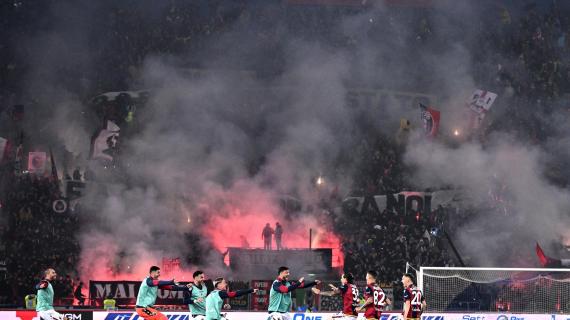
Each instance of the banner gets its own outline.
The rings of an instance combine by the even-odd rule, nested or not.
[[[468,115],[468,129],[475,130],[479,128],[486,114],[490,109],[496,99],[498,95],[495,93],[479,89],[476,89],[473,93],[466,101],[466,106],[470,111]]]
[[[480,89],[476,89],[473,93],[469,99],[468,98],[467,104],[470,109],[476,113],[480,114],[489,111],[491,107],[496,99],[498,95],[495,93],[489,91],[485,91]]]
[[[487,313],[427,313],[421,316],[421,320],[566,320],[570,319],[570,315],[556,314],[509,314]],[[120,313],[94,312],[93,320],[143,320],[135,312],[126,313]],[[269,315],[265,312],[227,312],[226,317],[227,320],[267,320]],[[296,313],[290,313],[290,320],[328,320],[334,313]],[[170,320],[192,320],[188,313],[165,312],[166,317]],[[390,313],[383,313],[378,320],[397,320],[401,319],[401,312],[392,312]],[[357,320],[365,320],[363,313],[360,313]]]
[[[440,120],[440,111],[437,110],[431,107],[428,107],[420,103],[420,117],[422,121],[426,137],[435,137],[438,132]]]
[[[116,152],[118,140],[120,133],[120,129],[115,123],[111,121],[107,121],[106,128],[99,130],[93,135],[91,143],[91,153],[90,155],[91,159],[101,159],[105,160],[112,161]]]
[[[129,99],[134,101],[141,100],[145,101],[148,100],[150,94],[149,91],[143,90],[138,91],[128,91],[108,92],[98,95],[91,99],[91,103],[98,104],[108,102],[125,99]]]
[[[341,295],[337,295],[331,296],[320,295],[320,305],[319,310],[324,311],[339,312],[343,308],[343,303]],[[336,281],[337,282],[324,282],[322,285],[322,291],[331,291],[329,285],[332,284],[338,287],[340,282]]]
[[[29,152],[28,161],[28,171],[35,174],[42,175],[44,174],[46,167],[47,158],[47,154],[44,152]]]
[[[421,320],[570,320],[570,314],[533,314],[501,313],[426,313],[421,316]],[[110,312],[102,311],[86,311],[64,310],[57,310],[67,320],[144,320],[133,310],[127,310]],[[36,311],[22,310],[13,310],[11,311],[0,311],[0,319],[5,320],[40,320]],[[237,312],[229,311],[227,312],[222,312],[227,320],[268,320],[268,312]],[[314,313],[305,313],[291,312],[291,320],[328,320],[335,313],[326,313],[322,312]],[[181,312],[162,312],[168,320],[193,320],[189,312],[179,311]],[[401,312],[386,312],[381,315],[379,320],[399,320],[401,316]],[[362,313],[355,319],[360,320],[365,320]]]
[[[14,311],[0,311],[0,320],[41,320],[39,316],[36,311],[30,310],[18,310]],[[62,310],[56,310],[63,316],[65,320],[93,320],[94,312],[90,311],[63,310]]]
[[[234,248],[229,248],[229,260],[232,271],[238,274],[244,279],[249,279],[257,277],[262,277],[269,278],[275,276],[276,271],[280,266],[293,264],[296,266],[295,270],[300,274],[310,274],[329,273],[332,268],[332,249],[323,249],[273,250]]]
[[[409,213],[410,210],[415,211],[430,212],[439,205],[446,205],[458,202],[463,202],[466,200],[462,192],[453,190],[447,191],[438,191],[431,193],[406,191],[395,194],[368,196],[370,197],[348,197],[343,200],[343,207],[348,208],[355,208],[360,212],[372,207],[378,214],[386,209],[391,212],[403,215]]]
[[[96,306],[102,306],[105,298],[110,295],[115,299],[118,305],[134,305],[136,301],[137,296],[142,280],[140,281],[89,281],[89,296],[90,298]],[[183,291],[173,291],[158,289],[158,297],[156,301],[157,305],[183,305]],[[188,284],[182,282],[179,284]]]
[[[427,313],[421,316],[421,320],[566,320],[570,319],[570,315],[556,314],[527,314],[505,313],[435,313]]]
[[[252,302],[251,309],[255,311],[262,311],[267,310],[269,303],[269,295],[272,283],[272,281],[262,280],[251,280],[251,288],[258,289],[259,291],[252,295]]]
[[[250,308],[249,299],[250,301],[250,296],[253,296],[253,294],[249,294],[238,297],[228,299],[229,301],[229,305],[231,306],[231,310],[249,310]],[[233,281],[232,280],[230,290],[232,291],[236,291],[244,289],[249,289],[249,282]]]
[[[134,311],[130,312],[94,312],[93,320],[144,320],[137,315]],[[226,313],[226,320],[268,320],[268,315],[267,311],[261,312],[231,312],[233,311],[226,312],[222,311],[222,314]],[[306,313],[290,312],[290,320],[329,320],[334,313]],[[188,312],[163,312],[169,320],[191,320],[193,319]],[[397,320],[401,313],[383,313],[379,320]],[[357,319],[360,320],[365,320],[362,312]],[[425,320],[435,320],[437,318],[432,319],[425,318]]]

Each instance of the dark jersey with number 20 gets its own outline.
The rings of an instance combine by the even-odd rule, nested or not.
[[[422,311],[422,303],[425,299],[422,293],[419,289],[412,285],[409,287],[404,289],[403,298],[404,302],[410,301],[410,310],[408,313],[408,319],[415,318],[420,318]]]

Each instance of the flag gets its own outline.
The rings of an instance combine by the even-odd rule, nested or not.
[[[489,111],[491,107],[496,99],[498,95],[492,92],[478,89],[473,92],[473,93],[467,102],[468,107],[474,112],[478,114],[483,114]]]
[[[50,156],[51,168],[51,177],[53,181],[53,182],[58,188],[58,190],[60,186],[59,179],[57,169],[57,168],[53,154],[51,147],[50,146],[49,152]]]
[[[51,169],[52,180],[53,178],[55,182],[59,180],[56,166],[55,161],[52,150],[50,147],[49,151],[50,155]]]
[[[428,107],[420,103],[420,117],[423,123],[424,128],[426,136],[431,137],[435,137],[438,132],[440,120],[440,111],[437,110],[431,107]]]
[[[544,252],[538,243],[536,243],[536,247],[535,248],[537,256],[542,267],[549,268],[553,268],[560,267],[564,265],[560,259],[557,259],[546,256]]]
[[[7,139],[0,137],[0,163],[3,163],[6,158],[8,157],[9,143]]]
[[[47,154],[44,152],[29,152],[28,161],[28,170],[30,173],[34,173],[40,175],[44,174],[46,165],[47,158]]]
[[[120,128],[112,121],[107,121],[107,125],[104,129],[100,129],[96,131],[92,138],[91,145],[90,159],[101,159],[111,161],[115,158],[113,157],[116,153],[117,149],[118,140],[120,132]]]
[[[479,128],[486,114],[490,109],[494,102],[498,96],[497,94],[492,92],[479,89],[476,89],[470,97],[466,102],[467,108],[471,111],[468,115],[468,125],[469,129],[474,130]]]

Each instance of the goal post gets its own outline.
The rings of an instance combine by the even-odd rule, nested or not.
[[[507,312],[532,314],[563,313],[570,313],[570,269],[522,268],[473,268],[451,267],[421,267],[417,274],[417,285],[422,291],[426,299],[428,312],[477,312]]]

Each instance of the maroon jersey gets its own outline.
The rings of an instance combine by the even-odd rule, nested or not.
[[[373,285],[369,285],[366,287],[364,296],[367,301],[372,296],[373,302],[365,307],[365,313],[364,315],[366,319],[379,319],[383,310],[385,304],[386,296],[382,288],[375,284]]]
[[[341,291],[343,302],[343,308],[342,310],[343,314],[356,316],[359,314],[355,310],[358,304],[359,300],[359,292],[357,288],[354,284],[348,284],[344,285],[341,285],[339,288]]]
[[[404,289],[403,298],[405,304],[406,301],[410,301],[410,310],[408,313],[408,319],[413,318],[420,318],[422,311],[422,303],[425,299],[421,291],[413,285],[412,285]]]

